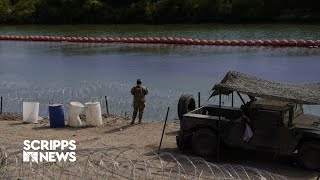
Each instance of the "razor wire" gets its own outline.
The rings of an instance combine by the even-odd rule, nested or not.
[[[237,179],[281,180],[285,180],[286,177],[263,170],[251,167],[239,165],[221,164],[212,163],[198,157],[191,157],[184,155],[174,153],[164,152],[158,155],[154,150],[138,148],[132,145],[123,147],[112,147],[106,146],[102,148],[92,149],[80,149],[76,151],[77,162],[57,162],[53,163],[45,162],[22,162],[22,151],[18,150],[14,151],[7,146],[2,146],[0,153],[0,179],[126,179],[130,180],[151,179],[207,179],[230,180]]]

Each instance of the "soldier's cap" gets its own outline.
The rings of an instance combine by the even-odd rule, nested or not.
[[[137,79],[137,84],[141,84],[141,82],[142,84],[141,79]]]

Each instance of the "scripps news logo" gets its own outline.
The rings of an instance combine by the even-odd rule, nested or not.
[[[71,162],[75,162],[76,160],[76,152],[75,154],[76,146],[76,141],[74,140],[35,140],[29,141],[31,140],[25,140],[23,144],[24,144],[23,151],[23,162],[37,162],[35,163],[44,162],[59,162],[63,161],[64,162],[68,161]]]

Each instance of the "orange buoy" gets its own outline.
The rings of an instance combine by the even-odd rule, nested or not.
[[[180,41],[181,44],[187,44],[187,39],[185,38],[181,38]]]
[[[39,36],[39,41],[44,41],[44,36]]]
[[[231,43],[232,46],[235,46],[239,45],[239,41],[237,40],[232,40]]]
[[[65,41],[70,42],[71,41],[71,37],[67,37],[66,36]]]
[[[160,42],[160,38],[156,37],[155,36],[154,41],[155,43],[159,43]]]
[[[228,40],[223,40],[223,45],[229,46],[230,44],[231,46],[231,42]]]
[[[297,45],[297,41],[293,39],[289,41],[288,45],[291,46],[296,46]]]
[[[315,46],[320,46],[320,40],[316,40],[318,41],[315,41]]]
[[[26,40],[26,36],[22,36],[21,35],[20,40],[25,41]]]
[[[77,41],[76,37],[71,37],[71,41],[70,39],[71,42],[76,42]]]
[[[99,43],[101,42],[101,38],[97,37],[98,38],[94,38],[94,42]]]
[[[5,37],[4,35],[4,40],[8,40],[9,38],[10,37],[6,35]]]
[[[315,46],[315,42],[312,40],[307,40],[306,42],[306,46]]]
[[[121,38],[121,42],[124,43],[128,42],[127,41],[127,38]]]
[[[215,45],[215,41],[213,40],[208,40],[208,45]]]
[[[272,42],[270,42],[272,41],[268,39],[264,41],[263,44],[265,46],[270,46]]]
[[[283,38],[280,42],[280,46],[288,46],[289,43],[288,40],[284,39]]]
[[[166,41],[166,43],[173,43],[174,39],[172,37],[168,37]]]
[[[261,40],[257,40],[256,42],[255,40],[255,45],[259,46],[263,45],[263,41]]]
[[[91,37],[89,38],[89,42],[94,42],[95,40],[95,38]]]
[[[81,40],[84,42],[88,42],[90,40],[86,37],[85,37]]]
[[[5,37],[2,35],[0,36],[0,40],[4,40]]]
[[[113,40],[116,42],[121,42],[121,39],[118,37],[117,37]]]
[[[274,39],[274,41],[273,39],[271,43],[272,45],[273,46],[279,46],[280,45],[280,41],[276,39]]]
[[[127,39],[128,44],[129,43],[133,43],[134,39],[135,38],[131,38],[131,37]]]
[[[147,43],[153,43],[154,41],[154,39],[150,37],[148,38],[147,39]]]
[[[254,46],[255,44],[256,43],[252,40],[248,40],[250,41],[247,41],[247,45],[250,46]]]
[[[141,42],[140,38],[134,38],[133,42],[136,43],[140,43]]]
[[[64,37],[60,37],[60,41],[66,41],[66,38]]]
[[[189,38],[191,39],[187,39],[187,44],[189,45],[193,44],[193,39]]]
[[[165,37],[161,37],[160,40],[161,43],[166,43],[167,39]]]
[[[110,39],[109,37],[107,42],[112,43],[115,41],[114,39],[110,37]],[[131,38],[132,40],[134,39],[132,38]]]
[[[180,43],[180,38],[174,38],[173,41],[173,43],[178,44]]]
[[[106,41],[107,43],[108,39],[104,37],[105,38],[101,38],[101,42],[105,43]]]
[[[200,44],[200,40],[198,39],[194,39],[193,41],[193,45],[199,45]]]
[[[147,41],[147,39],[146,38],[142,38],[140,39],[141,43],[146,43]]]
[[[208,41],[204,39],[200,41],[200,44],[203,45],[207,45],[208,43]]]
[[[239,43],[240,46],[246,46],[247,45],[247,41],[243,40],[240,40]]]
[[[77,37],[76,40],[76,42],[82,42],[83,41],[82,37]]]
[[[223,43],[223,41],[222,40],[218,40],[214,43],[217,45],[222,45]]]
[[[301,47],[306,45],[306,41],[302,39],[298,41],[297,44],[298,46],[302,46]]]

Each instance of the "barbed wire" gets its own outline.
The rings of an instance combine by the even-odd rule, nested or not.
[[[287,179],[283,176],[271,173],[267,171],[240,165],[218,164],[212,163],[198,157],[191,157],[184,155],[166,152],[158,154],[154,151],[149,149],[141,149],[133,145],[124,147],[112,147],[106,146],[101,148],[91,149],[80,149],[76,151],[77,162],[58,162],[54,163],[42,162],[37,163],[33,162],[22,162],[22,150],[12,151],[12,147],[8,146],[2,146],[0,156],[0,179],[128,179],[132,180],[149,179],[217,179],[221,180],[226,179],[230,180],[235,179],[283,180]],[[11,148],[11,152],[9,152],[8,148]]]

